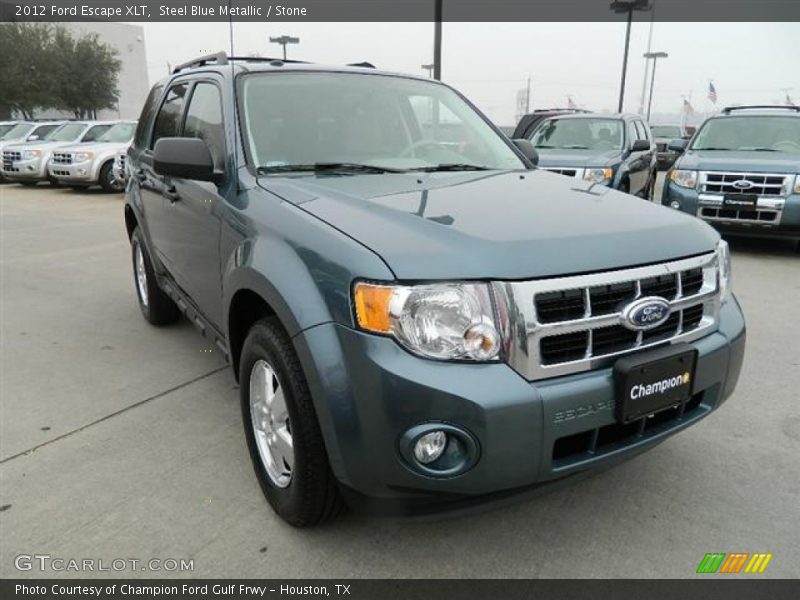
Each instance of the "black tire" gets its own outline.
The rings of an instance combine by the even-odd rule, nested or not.
[[[111,193],[120,192],[121,189],[113,173],[113,161],[109,161],[102,166],[99,175],[99,183],[102,189],[106,193]]]
[[[618,188],[619,191],[626,193],[630,193],[630,185],[628,180],[626,179],[621,182]]]
[[[139,227],[134,230],[131,238],[132,260],[134,280],[134,284],[140,308],[145,319],[154,326],[161,326],[175,323],[180,317],[180,311],[176,304],[160,289],[152,266],[152,262],[143,239]],[[142,257],[145,277],[142,284],[146,292],[146,297],[143,297],[138,278],[137,261],[137,252],[140,248]]]
[[[257,478],[267,500],[277,514],[293,527],[306,527],[320,524],[337,516],[344,507],[335,479],[331,471],[326,450],[305,376],[290,340],[278,321],[272,317],[257,322],[250,330],[243,344],[239,372],[241,407],[246,439]],[[257,363],[266,363],[274,373],[278,385],[282,390],[288,417],[287,428],[291,433],[293,458],[290,479],[284,487],[277,485],[270,476],[260,454],[256,440],[250,403],[250,378]]]

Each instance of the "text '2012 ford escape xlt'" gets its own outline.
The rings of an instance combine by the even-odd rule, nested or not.
[[[125,220],[131,241],[136,290],[143,316],[154,325],[174,322],[182,312],[225,352],[239,381],[245,433],[257,475],[269,503],[289,523],[300,526],[318,523],[336,514],[344,504],[379,513],[417,514],[492,502],[606,467],[649,448],[708,415],[732,393],[742,364],[746,324],[731,290],[728,246],[702,221],[610,189],[533,169],[529,142],[511,143],[463,97],[443,83],[356,66],[332,67],[215,55],[186,64],[150,92],[126,165],[129,174]]]

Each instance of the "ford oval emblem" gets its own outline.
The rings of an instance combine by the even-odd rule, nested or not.
[[[732,185],[738,189],[743,190],[749,189],[754,187],[754,183],[750,181],[742,179],[742,180],[733,181]]]
[[[665,322],[669,318],[671,310],[669,302],[660,297],[646,297],[637,300],[627,305],[622,312],[622,324],[627,328],[636,331],[648,330],[657,327]]]

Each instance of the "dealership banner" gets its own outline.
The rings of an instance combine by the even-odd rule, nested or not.
[[[197,599],[232,600],[267,599],[302,597],[311,600],[334,599],[361,600],[516,600],[546,598],[596,599],[601,598],[648,600],[679,598],[683,600],[751,600],[755,598],[768,598],[772,600],[795,599],[800,596],[800,582],[787,580],[739,580],[714,578],[702,580],[452,580],[146,580],[0,580],[0,596],[6,600],[28,598],[60,600],[86,598],[103,600],[141,598],[156,598],[160,600]]]
[[[159,22],[180,21],[303,22],[420,22],[435,21],[437,0],[284,0],[279,3],[247,0],[0,0],[0,21],[52,22],[87,21]],[[716,22],[727,21],[750,22],[779,22],[800,21],[800,0],[662,0],[654,4],[652,0],[441,0],[441,20],[455,22],[511,22],[530,21],[549,22],[566,21],[589,22],[626,20],[630,16],[635,20],[675,22]]]

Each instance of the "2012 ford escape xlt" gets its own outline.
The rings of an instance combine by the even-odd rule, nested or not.
[[[169,324],[185,313],[228,357],[239,383],[245,434],[257,476],[270,505],[290,524],[305,527],[333,517],[344,504],[380,513],[420,514],[499,501],[604,468],[650,448],[716,410],[733,391],[741,367],[745,336],[744,318],[731,291],[728,248],[715,231],[700,220],[605,187],[534,169],[530,143],[509,141],[463,97],[443,83],[356,66],[336,67],[215,55],[186,64],[151,90],[127,159],[128,181],[125,220],[131,242],[135,285],[142,314],[153,325]]]

